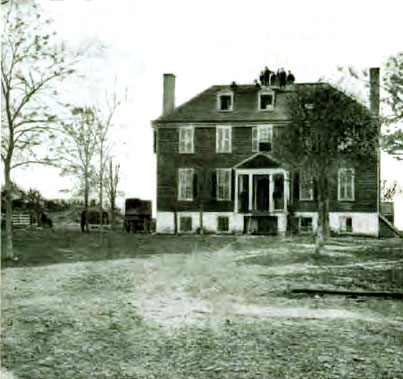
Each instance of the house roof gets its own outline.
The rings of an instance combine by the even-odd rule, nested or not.
[[[330,86],[326,83],[303,83],[299,84],[289,85],[284,89],[277,87],[264,87],[260,88],[255,85],[237,85],[233,88],[229,85],[214,85],[197,95],[167,114],[161,116],[157,119],[153,121],[154,126],[165,123],[184,122],[214,122],[237,121],[276,121],[287,120],[287,103],[288,95],[293,92],[295,86]],[[273,110],[261,111],[258,108],[259,104],[258,93],[267,89],[275,93],[275,105]],[[231,91],[233,94],[233,111],[220,111],[218,108],[218,94]]]

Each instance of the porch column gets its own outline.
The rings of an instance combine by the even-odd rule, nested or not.
[[[284,173],[284,211],[287,212],[288,208],[288,202],[290,198],[290,181],[289,174],[286,170]]]
[[[275,206],[273,196],[274,191],[274,187],[273,174],[270,174],[269,177],[269,211],[272,212],[275,210],[274,204]]]
[[[248,207],[249,211],[252,211],[253,207],[253,176],[252,174],[248,174],[249,180],[249,196]]]
[[[238,180],[239,175],[238,175],[235,170],[235,180],[234,199],[234,213],[238,213]]]

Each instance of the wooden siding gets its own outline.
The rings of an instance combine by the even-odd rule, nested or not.
[[[232,153],[216,153],[216,129],[214,124],[204,124],[195,126],[194,154],[178,154],[179,133],[177,128],[188,123],[178,123],[168,128],[158,127],[157,140],[157,211],[198,211],[202,205],[204,211],[233,211],[234,207],[233,195],[231,201],[216,201],[212,195],[212,174],[216,168],[232,168],[242,161],[252,156],[252,126],[259,122],[245,126],[229,123],[232,127]],[[330,192],[330,211],[335,212],[347,211],[358,212],[377,212],[377,168],[376,159],[368,159],[366,166],[357,167],[355,171],[355,201],[337,201],[337,179],[336,177]],[[204,183],[203,196],[199,193],[193,201],[177,201],[177,177],[179,168],[194,168],[197,176],[197,183]],[[302,212],[313,212],[317,210],[316,201],[299,201],[299,195],[293,189],[293,183],[291,183],[291,190],[295,211]],[[272,123],[276,131],[281,127],[281,123]],[[278,132],[274,132],[273,148],[275,152],[275,137]],[[234,193],[234,184],[231,189]]]
[[[360,166],[356,166],[355,171],[355,201],[338,201],[338,191],[337,176],[331,185],[329,201],[329,210],[332,212],[377,212],[377,165],[375,159],[370,159]],[[299,201],[299,193],[294,189],[293,194],[294,210],[300,212],[315,212],[317,208],[316,200],[310,201]]]

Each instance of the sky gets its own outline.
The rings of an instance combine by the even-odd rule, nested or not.
[[[212,85],[236,82],[242,84],[252,83],[264,66],[274,69],[282,67],[292,70],[298,82],[313,82],[323,77],[330,78],[335,76],[337,66],[355,66],[358,70],[382,66],[387,57],[402,50],[403,22],[403,0],[370,1],[352,0],[347,1],[285,0],[279,1],[173,0],[43,0],[40,3],[47,14],[54,19],[53,28],[70,49],[83,48],[90,52],[79,68],[86,78],[76,83],[75,97],[101,101],[106,90],[122,93],[126,87],[129,92],[129,101],[116,112],[114,142],[115,161],[121,164],[122,179],[120,186],[126,197],[138,197],[155,201],[156,183],[151,124],[162,112],[162,73],[176,74],[176,104],[179,105]],[[39,167],[30,167],[13,172],[16,182],[25,188],[36,187],[48,198],[66,197],[58,190],[72,187],[72,178],[60,178],[57,169]],[[394,158],[382,156],[382,178],[399,180],[403,187],[403,162],[398,163]],[[403,200],[398,200],[402,203],[401,222],[403,228]]]

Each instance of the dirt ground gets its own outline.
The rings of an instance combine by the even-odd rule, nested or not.
[[[313,254],[313,242],[307,239],[248,237],[183,236],[185,237],[108,235],[100,239],[99,235],[65,234],[37,231],[33,237],[23,232],[15,238],[20,260],[6,263],[2,271],[3,373],[12,378],[331,378],[403,378],[403,300],[383,298],[291,294],[293,288],[315,288],[403,292],[403,240],[333,239],[319,257]]]

